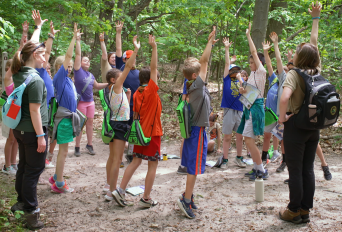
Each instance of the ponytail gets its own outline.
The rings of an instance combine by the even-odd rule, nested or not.
[[[17,51],[14,56],[13,59],[12,65],[11,66],[11,70],[12,74],[16,74],[20,70],[21,66],[24,66],[24,62],[21,58],[21,51]]]

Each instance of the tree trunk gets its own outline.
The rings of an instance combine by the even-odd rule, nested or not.
[[[272,32],[276,32],[280,41],[282,37],[282,30],[284,29],[285,25],[285,21],[283,17],[281,15],[281,19],[282,20],[278,21],[275,19],[271,18],[268,23],[266,35],[266,39],[270,38],[267,36]],[[270,8],[270,11],[272,11],[278,8],[282,8],[287,9],[288,5],[287,1],[285,0],[275,0],[277,1],[273,1]]]
[[[252,29],[251,34],[254,43],[256,48],[258,49],[262,49],[262,42],[264,42],[266,35],[267,26],[268,20],[268,14],[269,10],[270,0],[255,0],[255,4]]]
[[[179,59],[177,65],[175,73],[173,80],[173,82],[176,82],[178,76],[179,68],[180,70],[181,61],[183,60]]]

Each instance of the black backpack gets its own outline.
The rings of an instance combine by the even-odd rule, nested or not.
[[[331,84],[319,73],[315,75],[311,76],[305,71],[298,69],[294,69],[303,79],[306,87],[304,100],[296,119],[295,124],[299,128],[309,130],[314,130],[323,129],[335,124],[339,116],[340,104],[340,96],[336,91],[335,86]]]

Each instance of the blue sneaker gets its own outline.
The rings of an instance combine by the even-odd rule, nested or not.
[[[254,168],[252,170],[246,173],[245,172],[245,177],[249,177],[250,176],[255,175],[256,171]]]
[[[255,181],[255,180],[257,177],[262,178],[265,180],[268,179],[269,175],[268,172],[269,171],[265,169],[265,173],[263,173],[259,170],[255,171],[257,172],[253,174],[255,175],[251,175],[249,178],[250,181]]]
[[[192,193],[191,200],[191,205],[192,209],[196,210],[197,209],[199,208],[195,205],[193,198],[193,194]],[[179,196],[179,199],[183,199],[183,198],[185,194],[185,192]]]
[[[186,216],[187,217],[190,219],[194,219],[195,217],[195,216],[192,210],[191,203],[186,203],[184,200],[184,198],[180,199],[178,199],[177,202],[178,205],[181,210]]]

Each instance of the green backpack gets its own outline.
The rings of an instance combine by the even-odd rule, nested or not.
[[[272,111],[273,110],[267,107],[265,107],[265,126],[271,125],[272,124],[278,121],[278,118],[277,115]]]
[[[190,106],[185,99],[183,102],[182,97],[182,95],[180,95],[177,108],[176,109],[177,114],[179,121],[181,133],[181,136],[185,139],[189,138],[191,135],[191,125],[190,110]]]

